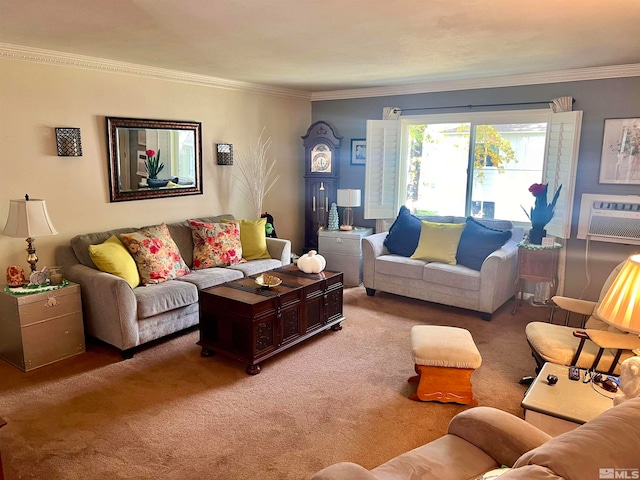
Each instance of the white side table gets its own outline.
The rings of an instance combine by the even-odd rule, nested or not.
[[[362,282],[362,251],[361,244],[362,238],[373,234],[373,228],[355,227],[351,231],[331,230],[320,230],[318,233],[318,251],[325,259],[327,263],[327,270],[343,272],[344,276],[344,285],[347,287],[359,286]]]
[[[605,390],[591,382],[585,383],[583,381],[585,370],[581,368],[581,377],[577,382],[568,378],[569,367],[550,363],[545,363],[538,375],[527,391],[522,402],[525,420],[549,434],[555,436],[574,429],[592,419],[613,406],[612,393]],[[550,385],[546,379],[549,374],[557,376],[559,381],[554,385]]]

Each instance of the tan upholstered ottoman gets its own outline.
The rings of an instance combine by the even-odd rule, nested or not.
[[[411,346],[415,364],[415,370],[418,375],[410,378],[409,382],[418,382],[417,392],[408,397],[413,400],[478,405],[473,396],[471,382],[471,374],[482,364],[482,358],[469,331],[459,327],[419,325],[411,328]]]

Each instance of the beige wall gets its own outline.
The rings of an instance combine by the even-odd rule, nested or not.
[[[23,198],[26,192],[33,198],[45,198],[50,216],[59,234],[55,236],[38,238],[36,244],[40,267],[55,264],[54,251],[56,245],[65,244],[76,234],[107,230],[115,227],[138,226],[183,220],[190,217],[232,212],[237,218],[249,218],[251,211],[233,176],[238,168],[218,166],[214,156],[215,143],[231,142],[236,152],[253,145],[266,125],[265,136],[272,138],[269,154],[276,158],[280,179],[264,203],[264,209],[273,215],[279,237],[292,239],[294,251],[301,253],[303,241],[303,151],[301,139],[311,122],[311,102],[305,99],[237,91],[86,69],[1,59],[0,67],[0,228],[4,228],[10,199]],[[105,116],[197,121],[202,122],[203,172],[204,195],[109,203]],[[83,157],[57,157],[54,127],[81,127]],[[8,265],[17,264],[28,270],[24,239],[15,239],[0,235],[0,271],[3,276]]]

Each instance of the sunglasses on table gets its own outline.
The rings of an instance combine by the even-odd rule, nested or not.
[[[590,370],[586,370],[583,381],[585,383],[592,382],[598,385],[605,390],[609,392],[615,393],[618,389],[618,385],[613,379],[606,375]]]

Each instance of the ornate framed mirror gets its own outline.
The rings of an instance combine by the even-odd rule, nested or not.
[[[202,161],[201,122],[138,119],[114,117],[106,117],[110,195],[110,201],[114,202],[178,196],[202,194]]]

